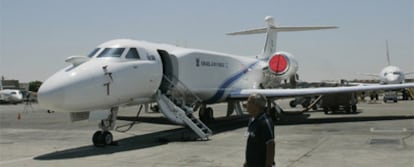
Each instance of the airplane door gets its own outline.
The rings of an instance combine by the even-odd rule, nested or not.
[[[163,72],[163,76],[162,81],[160,87],[161,93],[166,93],[171,84],[174,85],[176,84],[176,78],[178,78],[177,60],[175,56],[174,55],[170,55],[167,51],[163,50],[157,50],[157,51],[160,56],[162,62]]]

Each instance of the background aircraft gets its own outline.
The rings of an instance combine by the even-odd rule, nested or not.
[[[398,67],[391,64],[390,58],[389,51],[388,41],[386,41],[386,50],[387,62],[387,66],[381,70],[382,71],[378,74],[362,73],[361,74],[375,77],[380,79],[380,84],[397,84],[404,83],[405,81],[405,76],[408,75],[413,74],[413,72],[405,73]]]
[[[95,146],[103,146],[113,143],[113,137],[110,131],[114,129],[119,108],[126,105],[136,105],[152,103],[156,102],[164,116],[174,123],[189,126],[201,139],[206,139],[213,133],[206,125],[192,114],[195,110],[199,110],[200,119],[207,120],[212,117],[212,109],[206,105],[224,102],[228,102],[228,110],[235,110],[239,114],[243,114],[239,103],[253,93],[261,93],[269,98],[269,102],[277,98],[347,92],[414,87],[414,84],[383,85],[348,87],[296,89],[270,89],[265,86],[296,75],[297,63],[288,52],[276,52],[276,32],[295,31],[330,29],[337,27],[280,27],[275,25],[272,17],[265,17],[266,27],[262,28],[232,33],[232,35],[245,34],[268,33],[262,54],[254,58],[245,57],[222,53],[196,49],[183,48],[170,45],[125,39],[111,40],[100,45],[91,52],[88,57],[78,56],[71,56],[65,60],[71,65],[59,71],[45,81],[40,88],[38,94],[38,101],[44,108],[70,113],[72,121],[83,120],[99,120],[100,131],[95,132],[92,139]]]
[[[4,90],[0,90],[0,103],[9,103],[14,104],[21,103],[23,100],[23,95],[22,91],[18,90],[8,89],[2,89]]]

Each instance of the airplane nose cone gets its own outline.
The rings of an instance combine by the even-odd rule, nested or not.
[[[59,71],[50,77],[43,83],[39,89],[38,94],[38,102],[43,108],[55,111],[66,112],[79,112],[86,111],[101,104],[96,104],[100,99],[100,95],[104,93],[104,89],[100,89],[99,85],[104,82],[98,77],[104,78],[102,74],[102,70],[93,66],[85,66],[87,67],[79,66],[76,69],[70,66]],[[92,70],[97,69],[94,71]]]
[[[389,75],[387,78],[388,83],[393,84],[398,84],[400,81],[400,76],[396,75]]]
[[[41,106],[48,109],[53,110],[59,110],[63,104],[64,98],[64,88],[58,86],[52,82],[48,79],[43,83],[39,89],[38,94],[38,101]]]

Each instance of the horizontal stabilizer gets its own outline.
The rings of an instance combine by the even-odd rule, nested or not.
[[[266,30],[268,29],[264,28],[257,28],[259,29],[254,29],[243,31],[235,32],[231,33],[227,33],[227,35],[242,35],[257,34],[266,33]]]
[[[328,29],[335,29],[339,27],[333,26],[318,26],[300,27],[278,27],[272,26],[271,28],[270,26],[270,30],[274,32],[281,32],[300,31],[317,30]],[[226,35],[243,35],[256,34],[265,33],[267,32],[267,28],[256,28],[258,29],[254,29],[243,31],[229,33]]]
[[[242,31],[237,32],[227,33],[227,35],[244,35],[259,34],[266,33],[266,41],[263,50],[261,54],[257,56],[257,59],[264,60],[268,60],[271,55],[276,52],[276,45],[277,41],[276,40],[278,31],[279,32],[284,32],[303,31],[314,30],[331,29],[335,29],[339,27],[333,26],[303,26],[289,27],[285,27],[277,26],[274,21],[274,18],[271,16],[266,16],[265,19],[265,25],[267,25],[263,28],[259,28]]]

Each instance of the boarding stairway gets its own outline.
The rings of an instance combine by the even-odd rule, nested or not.
[[[185,125],[195,132],[202,140],[208,140],[208,137],[212,135],[212,131],[200,120],[193,115],[194,109],[190,106],[197,106],[200,104],[201,100],[195,95],[181,82],[177,78],[173,77],[168,77],[164,75],[164,79],[168,84],[168,89],[162,93],[163,91],[159,90],[157,93],[156,98],[158,104],[161,111],[167,118],[176,123]]]
[[[414,99],[414,88],[409,88],[407,89],[409,97],[412,99]]]

